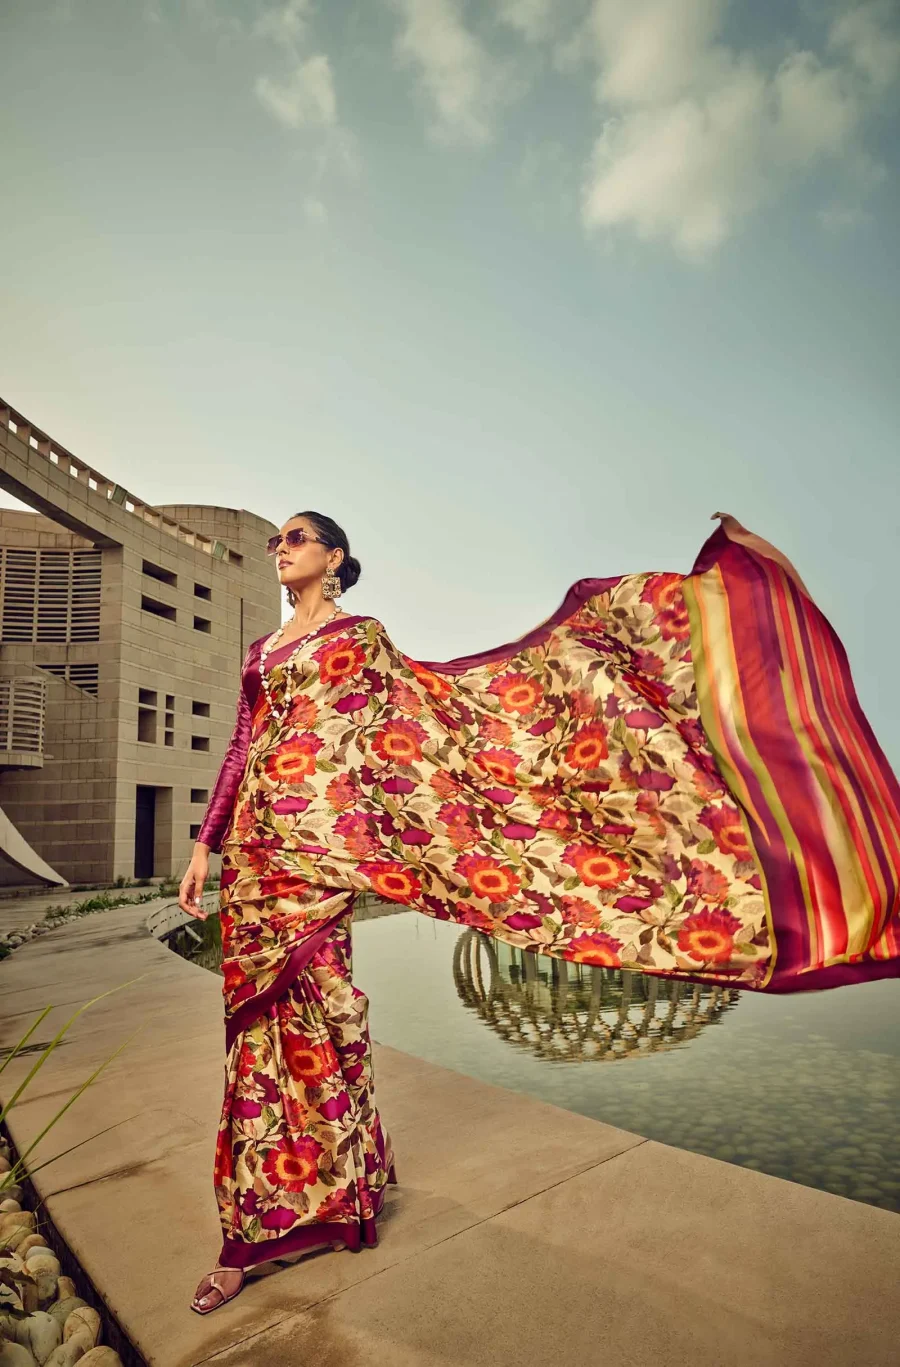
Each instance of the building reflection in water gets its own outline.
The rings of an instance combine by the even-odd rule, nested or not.
[[[635,971],[600,968],[537,955],[492,940],[477,931],[468,929],[457,939],[453,959],[454,981],[462,1003],[475,1011],[490,1029],[512,1044],[548,1061],[569,1062],[604,1061],[662,1052],[684,1045],[738,1004],[740,991],[715,985],[701,985],[658,978]]]

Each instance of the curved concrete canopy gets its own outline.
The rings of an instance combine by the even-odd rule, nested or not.
[[[68,882],[41,858],[20,833],[4,812],[0,808],[0,885],[6,886],[35,884],[42,886],[68,886]]]

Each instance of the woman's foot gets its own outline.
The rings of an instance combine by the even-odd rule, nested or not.
[[[243,1287],[246,1275],[242,1269],[218,1266],[201,1280],[190,1307],[197,1313],[206,1314],[222,1306],[237,1296]]]

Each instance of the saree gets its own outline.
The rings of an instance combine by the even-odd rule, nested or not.
[[[223,854],[221,889],[228,1082],[217,1159],[217,1191],[229,1255],[256,1259],[262,1247],[294,1249],[330,1235],[353,1248],[374,1240],[374,1222],[393,1172],[393,1153],[374,1104],[365,998],[350,983],[349,920],[353,897],[364,891],[523,949],[579,963],[765,992],[823,989],[890,976],[900,972],[900,786],[859,705],[843,647],[789,560],[726,513],[687,574],[651,572],[577,581],[553,615],[523,638],[477,655],[442,663],[416,661],[397,648],[378,619],[352,616],[324,626],[295,653],[292,644],[268,655],[268,686],[280,720],[260,683],[261,639],[244,660],[237,722],[199,838]]]

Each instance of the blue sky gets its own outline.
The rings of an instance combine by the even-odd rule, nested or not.
[[[345,604],[382,617],[400,647],[425,658],[446,658],[517,636],[548,615],[577,577],[690,567],[717,510],[729,511],[788,553],[847,646],[861,698],[892,761],[900,767],[896,585],[898,569],[900,272],[897,268],[900,20],[893,0],[740,0],[331,0],[132,0],[7,0],[0,21],[3,186],[0,393],[67,447],[150,502],[209,502],[249,508],[276,521],[311,505],[344,523],[365,575]]]

